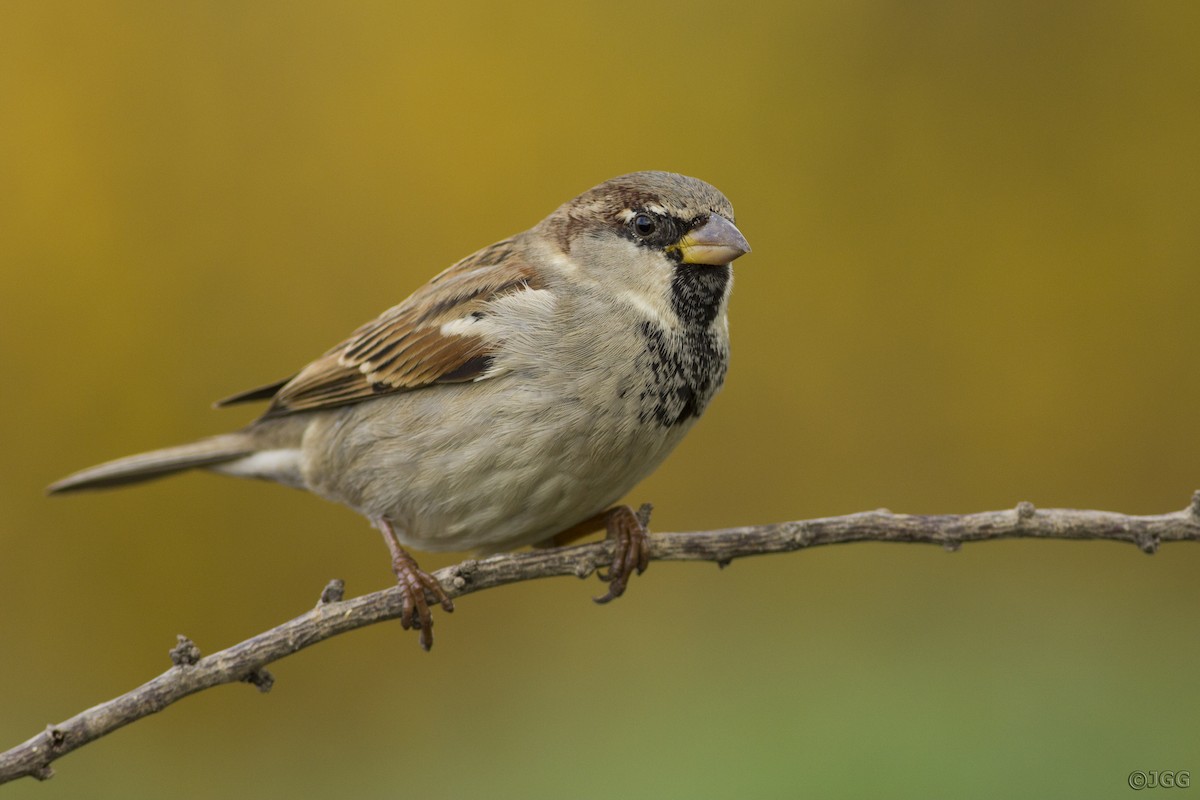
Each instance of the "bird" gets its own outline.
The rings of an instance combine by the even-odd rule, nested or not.
[[[628,506],[612,505],[659,465],[700,417],[724,382],[729,358],[728,311],[733,261],[751,250],[723,193],[702,180],[669,172],[641,171],[606,180],[565,203],[532,228],[483,248],[448,267],[408,297],[290,376],[216,402],[219,407],[265,400],[267,410],[240,430],[110,461],[69,475],[46,488],[49,495],[121,486],[195,469],[277,482],[345,505],[366,517],[383,535],[402,594],[402,625],[419,630],[422,649],[433,646],[431,604],[453,612],[453,603],[435,577],[421,570],[407,550],[501,552],[525,546],[563,544],[603,528],[614,542],[613,566],[599,576],[609,584],[601,603],[622,595],[631,576],[647,569],[647,528]]]

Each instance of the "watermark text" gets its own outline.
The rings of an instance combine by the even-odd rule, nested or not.
[[[1168,788],[1189,788],[1191,781],[1190,771],[1138,770],[1133,770],[1128,777],[1128,784],[1130,788],[1139,791],[1145,789]]]

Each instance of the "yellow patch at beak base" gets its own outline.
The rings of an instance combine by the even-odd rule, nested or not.
[[[734,224],[720,215],[712,214],[704,224],[686,234],[676,246],[682,255],[682,262],[687,264],[724,265],[751,251],[750,245]]]

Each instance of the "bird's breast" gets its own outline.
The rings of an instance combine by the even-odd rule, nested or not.
[[[644,321],[638,330],[644,348],[636,359],[634,373],[642,376],[642,385],[638,395],[638,421],[644,425],[673,428],[699,417],[722,384],[727,370],[729,352],[728,341],[721,329],[715,328],[672,330]]]

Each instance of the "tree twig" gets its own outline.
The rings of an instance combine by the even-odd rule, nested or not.
[[[841,516],[692,533],[655,534],[650,541],[650,560],[711,561],[722,565],[746,556],[787,552],[824,545],[866,541],[938,544],[953,552],[967,542],[1012,538],[1067,539],[1099,539],[1129,542],[1151,555],[1166,541],[1200,541],[1200,492],[1196,492],[1188,509],[1159,515],[1133,516],[1101,511],[1058,509],[1038,510],[1025,501],[1012,510],[956,515],[899,515],[883,510]],[[316,608],[274,628],[206,657],[184,636],[170,653],[173,666],[162,674],[123,695],[85,710],[0,755],[0,784],[28,775],[43,780],[53,775],[49,764],[66,754],[125,725],[156,712],[189,695],[224,683],[249,682],[265,693],[274,682],[264,666],[340,633],[401,616],[403,595],[394,587],[344,601],[340,580],[327,585]],[[609,564],[613,543],[606,541],[584,545],[501,555],[445,568],[434,573],[452,598],[494,587],[538,578],[573,575],[582,578]]]

